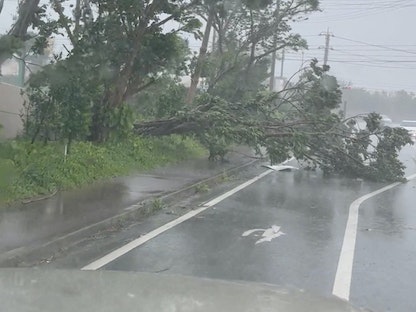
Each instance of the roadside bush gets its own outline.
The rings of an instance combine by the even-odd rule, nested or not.
[[[7,181],[1,178],[0,185],[0,201],[9,201],[41,194],[48,194],[60,189],[69,189],[79,187],[95,181],[130,174],[158,166],[204,155],[205,151],[195,140],[178,136],[159,138],[150,138],[132,137],[126,140],[110,142],[98,145],[90,142],[73,142],[70,155],[64,156],[65,146],[60,143],[43,144],[39,143],[30,144],[26,141],[10,141],[0,145],[0,165],[1,175],[10,177]],[[15,174],[6,174],[6,170]]]

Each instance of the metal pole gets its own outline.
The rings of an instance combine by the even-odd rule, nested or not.
[[[271,71],[270,78],[270,82],[269,87],[270,91],[274,91],[275,78],[275,74],[276,58],[276,51],[273,51],[272,56]]]
[[[280,77],[283,78],[284,67],[285,55],[285,51],[283,48],[282,52],[281,65]]]
[[[277,41],[276,34],[274,34],[273,37],[273,49],[272,56],[271,69],[270,78],[269,89],[270,91],[274,91],[275,87],[275,76],[276,56],[276,49]],[[280,4],[280,0],[277,0],[276,15],[276,19],[279,19]]]
[[[325,46],[324,63],[322,64],[327,65],[328,61],[329,53],[330,35],[329,28],[328,28],[326,33],[325,36],[326,37],[325,40]]]

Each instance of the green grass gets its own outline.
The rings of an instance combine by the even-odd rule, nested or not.
[[[199,184],[195,186],[195,192],[198,193],[205,193],[209,191],[209,186],[207,184],[203,183],[201,184]]]
[[[162,200],[158,198],[157,198],[152,201],[152,207],[153,211],[157,211],[163,209],[165,206]]]
[[[107,179],[116,176],[121,176],[154,168],[160,166],[202,156],[206,154],[205,150],[193,140],[188,138],[184,139],[178,136],[159,138],[145,138],[135,137],[124,141],[108,143],[99,145],[88,142],[76,142],[72,144],[70,154],[64,159],[64,145],[59,143],[50,143],[46,145],[38,143],[33,144],[23,141],[8,141],[0,144],[0,202],[7,202],[39,195],[52,193],[57,190],[77,188],[95,181]]]

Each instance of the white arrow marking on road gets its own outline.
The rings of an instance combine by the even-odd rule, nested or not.
[[[243,183],[229,191],[217,197],[206,203],[197,209],[193,210],[170,222],[136,239],[117,249],[81,268],[81,270],[97,270],[134,249],[144,244],[154,238],[176,226],[196,216],[207,209],[216,205],[220,202],[235,194],[273,172],[272,170],[267,170],[261,174]],[[294,159],[293,157],[281,163],[280,165],[284,165]]]
[[[342,246],[337,269],[332,294],[342,299],[349,300],[350,294],[351,283],[354,258],[358,224],[359,208],[363,202],[375,196],[402,184],[401,182],[396,182],[356,199],[349,207],[349,213]],[[416,178],[416,173],[406,178],[409,181]]]
[[[246,231],[241,235],[244,237],[248,236],[256,232],[263,232],[262,237],[261,239],[257,240],[255,244],[257,244],[265,242],[270,242],[275,238],[276,238],[286,234],[280,231],[281,226],[272,225],[271,228],[265,229],[254,229]]]
[[[213,199],[197,209],[193,210],[166,224],[136,239],[117,249],[85,266],[80,270],[97,270],[134,249],[176,226],[196,216],[207,209],[215,205],[247,187],[273,172],[272,170],[267,170],[259,175],[243,183],[229,191]]]

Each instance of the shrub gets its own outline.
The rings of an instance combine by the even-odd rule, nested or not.
[[[183,138],[179,136],[171,136],[160,138],[150,138],[132,137],[126,140],[109,142],[100,145],[89,142],[73,142],[70,154],[64,156],[65,146],[58,142],[46,144],[37,143],[31,144],[26,141],[11,141],[0,144],[0,175],[9,177],[7,181],[4,179],[0,180],[0,200],[8,201],[40,194],[47,194],[60,189],[69,189],[79,187],[95,181],[128,174],[142,170],[146,170],[169,163],[202,156],[206,151],[195,141],[189,138]]]

